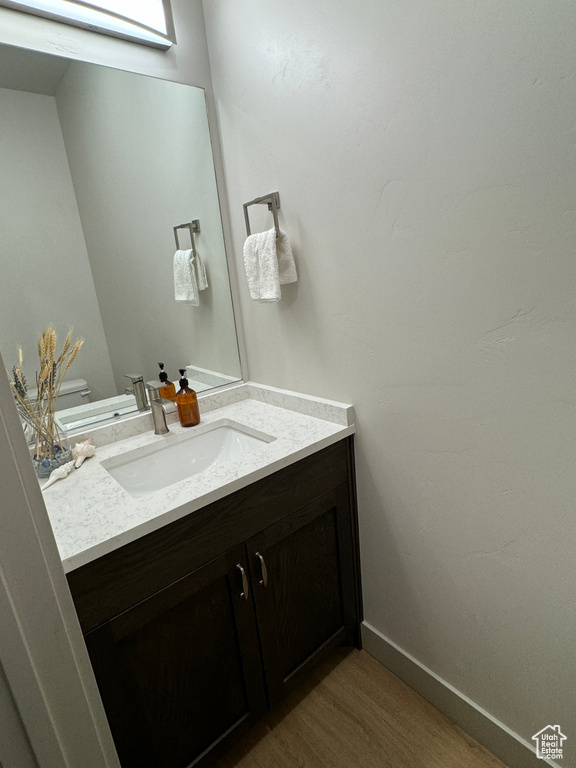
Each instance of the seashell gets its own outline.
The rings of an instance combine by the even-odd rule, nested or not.
[[[96,450],[94,444],[89,440],[88,440],[75,444],[72,450],[72,453],[75,458],[74,466],[78,468],[81,466],[85,459],[94,455]]]
[[[74,461],[69,461],[71,462],[66,463],[52,471],[48,480],[41,488],[42,492],[43,491],[55,482],[60,479],[64,479],[73,470],[74,466]]]

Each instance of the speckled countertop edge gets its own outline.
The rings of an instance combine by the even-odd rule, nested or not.
[[[235,458],[225,464],[137,499],[133,498],[109,475],[100,462],[126,451],[165,440],[168,436],[154,436],[150,425],[144,432],[122,438],[122,421],[112,427],[116,432],[115,441],[98,446],[95,458],[86,461],[81,469],[47,489],[43,495],[65,571],[69,572],[142,536],[176,520],[354,433],[353,410],[349,405],[305,397],[298,406],[297,395],[251,383],[233,387],[233,393],[219,392],[211,401],[211,405],[227,400],[227,404],[208,410],[202,409],[202,425],[225,419],[229,419],[276,437],[274,441]],[[169,425],[173,436],[192,433],[178,423]],[[291,409],[272,404],[283,400],[290,401]],[[135,417],[146,423],[150,416]],[[317,416],[307,415],[311,410],[321,415]]]

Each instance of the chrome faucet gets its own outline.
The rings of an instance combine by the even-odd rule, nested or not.
[[[136,404],[139,411],[145,411],[149,409],[148,401],[142,375],[140,374],[124,374],[124,376],[130,380],[132,385],[132,386],[125,389],[125,394],[133,394],[136,400]]]
[[[159,435],[167,434],[170,430],[167,424],[166,415],[177,411],[177,405],[171,400],[161,397],[159,391],[159,385],[156,381],[151,381],[146,383],[154,425],[154,434]]]

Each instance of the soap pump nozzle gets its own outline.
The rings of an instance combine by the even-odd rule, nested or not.
[[[175,400],[176,390],[175,385],[168,379],[168,375],[164,370],[164,363],[158,363],[160,368],[159,379],[161,383],[159,390],[161,397],[171,400]]]

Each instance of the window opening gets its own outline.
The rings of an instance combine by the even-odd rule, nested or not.
[[[169,0],[31,0],[27,1],[9,0],[0,0],[0,6],[51,19],[99,33],[118,37],[168,50],[175,41],[174,29]]]

